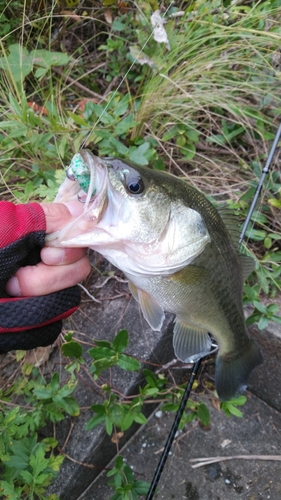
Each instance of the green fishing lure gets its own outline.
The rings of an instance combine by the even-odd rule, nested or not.
[[[89,188],[90,180],[90,172],[86,162],[83,159],[80,153],[76,153],[73,157],[69,166],[66,173],[69,179],[78,182],[82,190],[87,193]]]

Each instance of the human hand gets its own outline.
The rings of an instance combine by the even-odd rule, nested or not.
[[[12,296],[33,296],[44,295],[58,291],[75,285],[86,277],[90,271],[90,262],[86,255],[87,249],[83,248],[65,248],[43,247],[40,253],[41,260],[38,264],[30,266],[20,267],[13,277],[9,280],[6,286],[6,292]],[[84,205],[77,201],[69,203],[66,205],[59,203],[42,203],[41,206],[44,211],[46,219],[46,234],[57,231],[70,222],[73,217],[77,217],[81,212]]]
[[[77,216],[76,210],[82,211],[81,204],[69,208],[59,204],[41,206],[36,203],[16,206],[8,202],[0,202],[0,353],[7,352],[13,349],[30,349],[40,346],[46,346],[54,342],[61,330],[62,320],[72,314],[77,308],[80,302],[80,290],[78,286],[71,286],[85,277],[91,268],[84,250],[74,249],[69,249],[59,255],[43,250],[46,231],[51,232],[59,229],[71,220],[72,216]],[[40,262],[40,249],[44,262]],[[15,298],[11,297],[14,293]]]

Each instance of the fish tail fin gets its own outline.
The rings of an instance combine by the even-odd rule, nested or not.
[[[262,363],[263,359],[260,351],[258,347],[252,339],[249,339],[248,345],[239,356],[232,357],[227,355],[223,356],[218,355],[216,363],[215,383],[217,392],[219,397],[222,401],[227,401],[241,394],[247,388],[247,381],[250,374],[255,367]]]

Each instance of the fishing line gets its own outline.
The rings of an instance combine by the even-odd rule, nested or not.
[[[145,42],[138,53],[135,57],[133,61],[123,77],[117,87],[114,91],[109,101],[104,108],[90,131],[86,136],[82,142],[81,147],[82,148],[85,146],[87,141],[92,133],[93,132],[110,105],[121,86],[136,63],[146,46],[153,35],[155,31],[155,30],[159,28],[159,24],[156,24]],[[163,19],[166,14],[173,4],[175,0],[171,0],[170,4],[169,5],[164,12],[161,17]]]
[[[205,356],[198,359],[193,368],[189,382],[186,388],[172,426],[166,442],[165,446],[158,464],[146,498],[146,500],[152,500],[162,473],[172,445],[187,403],[195,379],[199,371],[201,363]],[[239,247],[241,246],[251,218],[264,182],[267,174],[270,172],[270,168],[273,157],[281,135],[281,124],[280,124],[277,131],[265,165],[262,171],[262,175],[256,191],[240,235],[239,242]]]

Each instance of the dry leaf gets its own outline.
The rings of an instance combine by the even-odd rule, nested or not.
[[[112,436],[111,441],[114,443],[119,443],[120,439],[123,437],[124,433],[125,432],[115,432]]]
[[[47,362],[54,347],[52,346],[48,346],[46,347],[39,347],[35,349],[26,352],[24,360],[26,363],[36,366],[34,367],[39,367],[46,363]]]
[[[80,16],[76,14],[71,11],[64,10],[60,12],[62,13],[61,14],[65,16],[67,16],[77,21],[78,22],[82,21],[81,20],[81,16]]]
[[[156,42],[161,43],[165,43],[166,45],[167,50],[170,50],[170,46],[168,38],[166,31],[164,27],[164,20],[162,16],[161,18],[160,11],[156,10],[151,16],[150,18],[153,29],[153,37]]]
[[[112,24],[113,19],[112,18],[112,10],[110,9],[106,9],[104,15],[105,19],[108,24]]]
[[[224,448],[229,445],[232,441],[230,439],[226,439],[219,445],[223,448]]]

